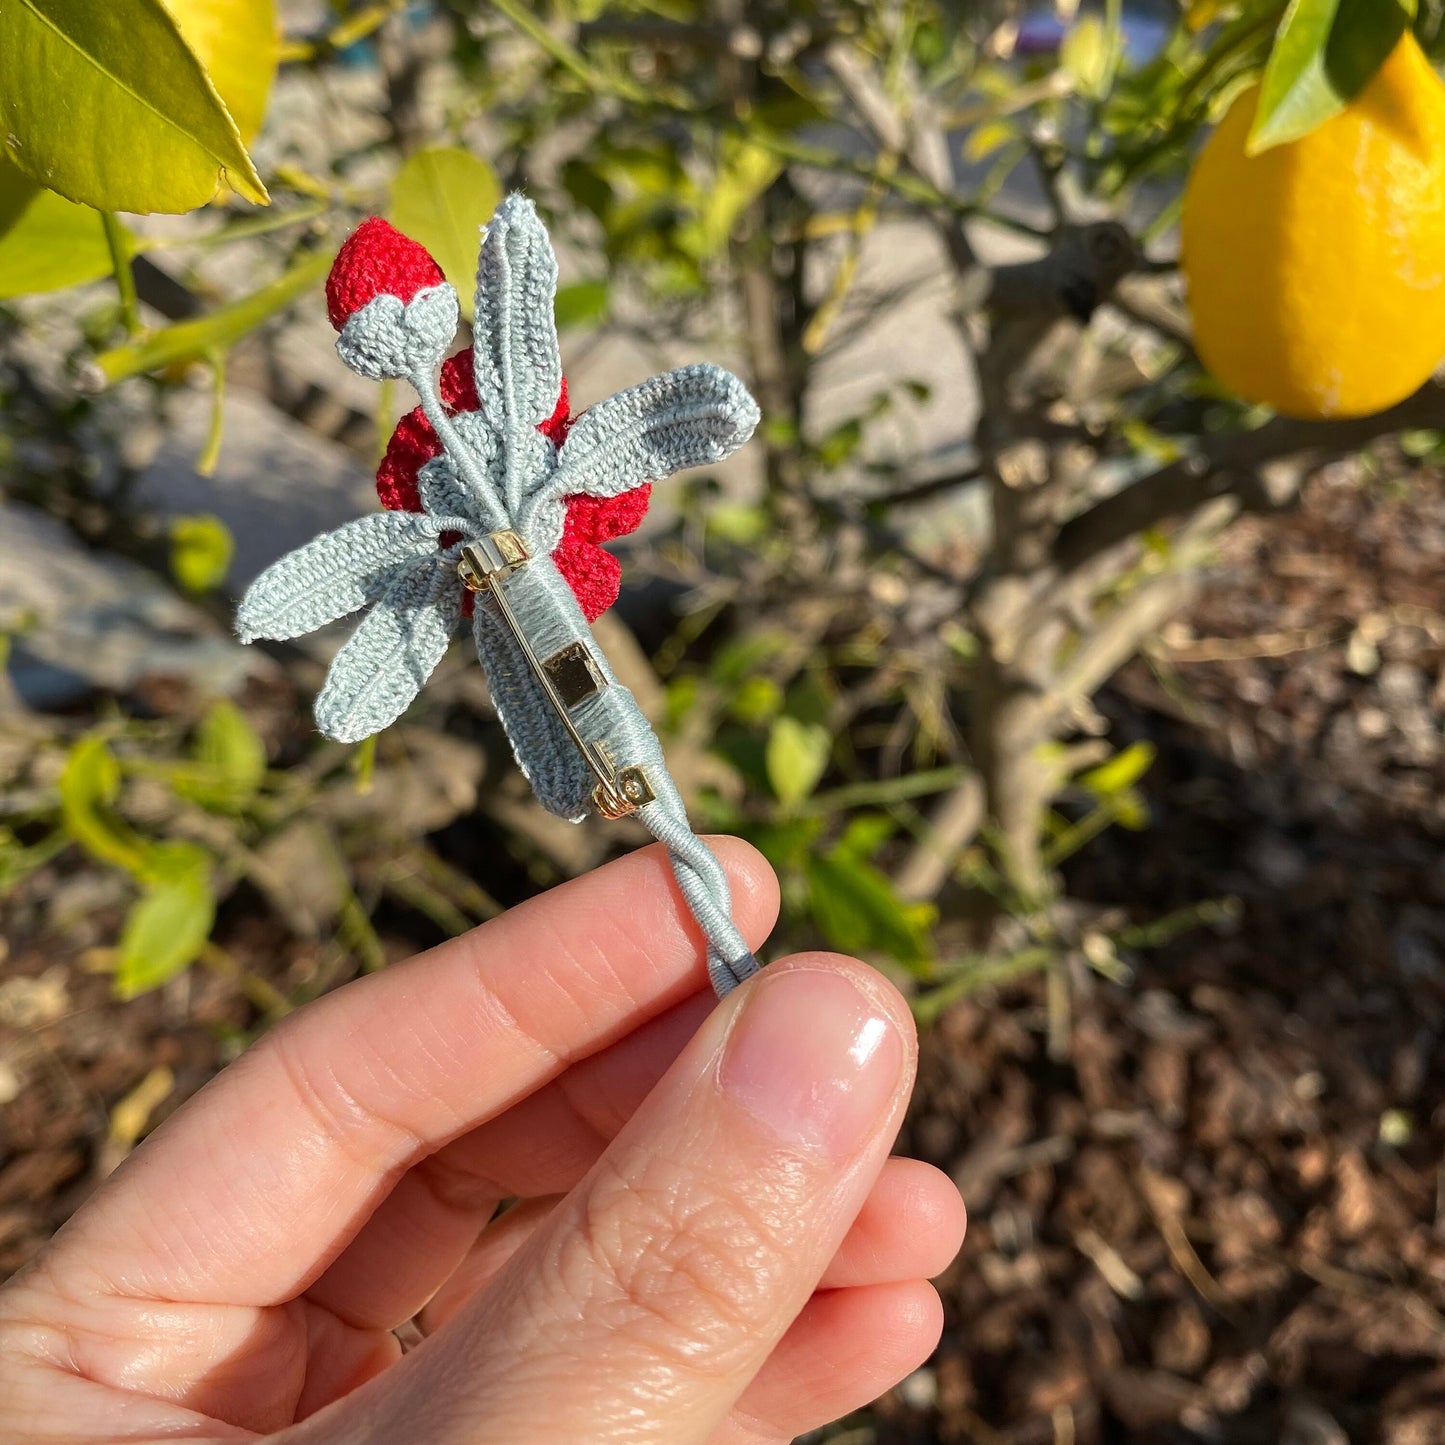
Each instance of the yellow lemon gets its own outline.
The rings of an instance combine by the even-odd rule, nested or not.
[[[1340,113],[1303,137],[1249,157],[1245,146],[1256,112],[1258,88],[1242,93],[1203,148],[1186,186],[1182,224],[1182,260],[1199,355],[1218,379],[1241,396],[1300,419],[1362,416],[1388,407],[1418,389],[1445,356],[1445,86],[1408,32],[1361,93]]]

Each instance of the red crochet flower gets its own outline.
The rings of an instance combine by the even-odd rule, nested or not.
[[[599,545],[635,530],[646,513],[652,487],[645,484],[610,499],[576,495],[564,499],[564,536],[551,555],[590,623],[615,602],[620,592],[621,570],[618,560]],[[418,479],[421,466],[444,451],[422,409],[418,407],[399,419],[377,473],[377,492],[385,509],[421,511]],[[476,410],[481,406],[475,388],[472,351],[466,350],[448,359],[441,369],[440,390],[445,405],[453,412]],[[556,410],[538,429],[560,447],[571,425],[567,386],[563,377]],[[443,536],[444,545],[455,539]]]
[[[426,250],[380,218],[371,217],[341,247],[326,284],[328,315],[338,331],[349,317],[379,295],[388,293],[407,303],[423,288],[442,283],[444,274]],[[636,529],[645,514],[651,487],[645,484],[611,499],[580,495],[564,498],[564,534],[552,557],[573,591],[589,621],[595,621],[620,595],[620,563],[599,545]],[[418,478],[422,465],[444,451],[421,407],[415,408],[398,421],[377,473],[377,491],[384,508],[421,512]],[[443,402],[452,413],[480,409],[470,349],[450,357],[441,368],[440,391]],[[563,378],[555,412],[538,428],[560,447],[571,423],[566,382]],[[443,547],[457,539],[443,534]]]
[[[406,304],[422,289],[441,284],[445,279],[439,266],[422,246],[411,240],[378,216],[367,219],[341,247],[327,279],[326,294],[329,320],[339,332],[351,316],[381,294],[393,295]]]

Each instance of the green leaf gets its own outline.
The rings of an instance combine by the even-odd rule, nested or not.
[[[177,582],[187,593],[200,594],[213,590],[223,582],[230,566],[235,545],[230,532],[219,518],[209,514],[177,516],[171,521],[169,531],[171,569]]]
[[[555,315],[558,328],[563,329],[575,326],[594,325],[606,317],[610,306],[610,286],[604,279],[577,282],[558,288],[555,301]]]
[[[95,357],[91,381],[98,387],[224,350],[294,301],[328,273],[333,258],[329,252],[319,251],[305,256],[291,270],[261,289],[210,314],[170,326],[141,341],[120,346]]]
[[[827,728],[815,723],[805,723],[788,714],[774,719],[766,745],[765,763],[768,780],[776,796],[785,807],[796,806],[813,792],[826,770],[832,749],[832,736]]]
[[[203,67],[231,115],[242,140],[248,143],[261,128],[279,57],[280,33],[274,0],[163,0],[186,42]]]
[[[130,999],[166,982],[187,967],[200,954],[206,943],[215,917],[215,904],[205,875],[195,873],[152,885],[131,909],[121,936],[113,990],[120,999]]]
[[[1080,775],[1077,781],[1082,788],[1099,798],[1108,798],[1123,793],[1145,774],[1155,759],[1156,750],[1153,744],[1139,741],[1122,750],[1104,763]]]
[[[0,157],[0,300],[59,289],[98,279],[112,271],[112,262],[100,214],[91,208],[70,202],[34,181]]]
[[[755,674],[743,679],[728,703],[728,710],[735,719],[747,725],[760,725],[769,721],[778,714],[784,703],[784,692],[775,680],[765,674]]]
[[[464,316],[471,321],[481,234],[501,199],[501,187],[492,166],[461,147],[430,147],[416,152],[405,161],[391,187],[390,220],[399,230],[424,246],[437,261],[448,281],[455,287]]]
[[[1130,831],[1141,831],[1149,827],[1150,815],[1147,801],[1137,790],[1130,788],[1121,791],[1112,800],[1114,819],[1119,825]]]
[[[70,838],[93,856],[139,877],[144,871],[147,843],[110,811],[119,794],[121,782],[120,766],[102,737],[86,737],[72,747],[59,783],[63,825]]]
[[[727,244],[738,219],[745,208],[768,188],[781,172],[784,163],[771,149],[754,140],[730,134],[723,139],[718,170],[705,194],[698,216],[698,253],[707,256],[719,253]]]
[[[834,849],[835,854],[863,861],[871,859],[896,831],[897,826],[893,818],[884,813],[861,813],[850,820]]]
[[[797,818],[749,827],[745,836],[759,849],[780,874],[795,872],[805,867],[808,854],[818,840],[824,825],[822,818]]]
[[[806,864],[810,904],[814,921],[832,945],[847,953],[881,953],[909,967],[918,968],[930,961],[933,953],[929,930],[935,914],[930,905],[908,904],[898,897],[888,877],[865,861],[835,852],[823,857],[810,857]]]
[[[818,443],[817,456],[824,469],[831,470],[840,467],[851,457],[863,440],[863,427],[861,419],[855,417],[839,425]]]
[[[1083,15],[1075,22],[1064,37],[1059,54],[1060,64],[1080,94],[1089,98],[1101,98],[1107,93],[1118,57],[1117,30],[1111,31],[1098,15]]]
[[[1246,148],[1251,156],[1278,144],[1301,138],[1339,112],[1362,90],[1407,29],[1414,0],[1292,0],[1279,27],[1261,85],[1257,110]]]
[[[264,744],[243,714],[229,701],[221,700],[212,705],[198,727],[193,746],[193,754],[202,771],[177,783],[177,790],[206,806],[230,809],[242,805],[255,796],[265,775],[266,755]]]
[[[265,205],[269,199],[224,102],[161,0],[7,0],[0,8],[0,136],[11,160],[33,178],[71,200],[105,210],[184,213],[210,200],[223,182],[249,200]]]

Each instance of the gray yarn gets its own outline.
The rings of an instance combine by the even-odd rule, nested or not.
[[[557,270],[551,244],[531,202],[516,194],[505,200],[485,234],[479,267],[474,342],[475,378],[482,409],[453,416],[441,402],[436,373],[457,325],[456,297],[449,285],[425,288],[408,303],[381,293],[346,320],[336,346],[344,361],[365,376],[409,378],[445,451],[418,474],[422,514],[387,513],[348,524],[278,561],[251,585],[237,613],[242,639],[293,637],[367,606],[370,610],[333,662],[314,712],[321,731],[342,741],[356,742],[386,727],[405,710],[440,660],[460,619],[465,589],[456,567],[463,545],[511,528],[525,541],[531,558],[498,581],[522,632],[539,658],[575,643],[587,647],[602,684],[568,710],[582,738],[608,744],[611,767],[642,767],[655,796],[635,814],[666,847],[680,888],[706,939],[709,975],[720,996],[757,970],[757,962],[733,923],[727,878],[713,854],[692,831],[656,736],[631,693],[616,680],[551,553],[561,538],[567,496],[611,497],[686,467],[718,463],[746,440],[758,422],[758,407],[735,376],[709,364],[681,368],[605,400],[577,418],[560,450],[538,428],[553,412],[562,377],[553,312]],[[551,705],[489,589],[475,595],[473,634],[495,704],[517,761],[544,807],[574,821],[592,811],[596,776]],[[439,551],[442,533],[462,538]]]
[[[506,510],[514,517],[520,508],[529,474],[524,464],[530,434],[551,415],[560,392],[562,372],[554,315],[557,269],[555,255],[532,202],[518,193],[505,198],[487,229],[479,262],[473,326],[476,387],[483,411],[500,427],[508,460],[505,488]]]
[[[243,643],[262,638],[282,640],[301,636],[361,609],[381,596],[404,565],[434,554],[445,519],[402,512],[386,512],[362,517],[318,538],[275,562],[254,580],[237,610],[237,628]]]
[[[682,469],[721,462],[751,434],[759,419],[758,407],[737,378],[714,365],[695,364],[649,379],[590,408],[574,421],[551,477],[530,492],[522,512],[523,532],[549,550],[560,540],[564,521],[564,499],[569,495],[616,496],[639,485],[663,480]]]
[[[456,579],[456,556],[448,550],[400,573],[387,589],[336,656],[314,708],[320,730],[342,742],[358,742],[390,725],[405,711],[443,657],[460,616],[461,595]]]
[[[382,292],[348,318],[337,341],[338,352],[349,367],[372,380],[404,378],[439,365],[455,333],[460,311],[454,288],[448,282],[420,290],[405,304],[397,297]]]

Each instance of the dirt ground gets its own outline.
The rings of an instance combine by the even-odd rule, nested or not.
[[[1445,504],[1438,475],[1377,484],[1343,468],[1314,480],[1299,513],[1239,524],[1202,599],[1099,700],[1117,741],[1151,740],[1159,755],[1145,782],[1154,822],[1147,832],[1106,834],[1069,865],[1070,893],[1143,922],[1202,899],[1237,898],[1229,926],[1197,929],[1135,957],[1127,985],[1082,970],[1068,979],[1068,1050],[1048,1052],[1045,983],[1037,978],[958,1004],[926,1039],[918,1097],[900,1147],[950,1171],[971,1206],[969,1243],[942,1283],[949,1323],[938,1356],[847,1435],[861,1442],[973,1442],[977,1445],[1255,1445],[1436,1445],[1445,1439],[1445,822]],[[9,957],[0,956],[0,1277],[20,1266],[130,1146],[138,1120],[159,1121],[241,1046],[253,1012],[230,981],[203,970],[126,1006],[111,1002],[106,979],[83,968],[84,950],[115,936],[118,902],[57,866],[27,887],[71,890],[65,945],[32,929],[23,899],[8,906]],[[275,934],[229,910],[227,951],[278,977]]]

